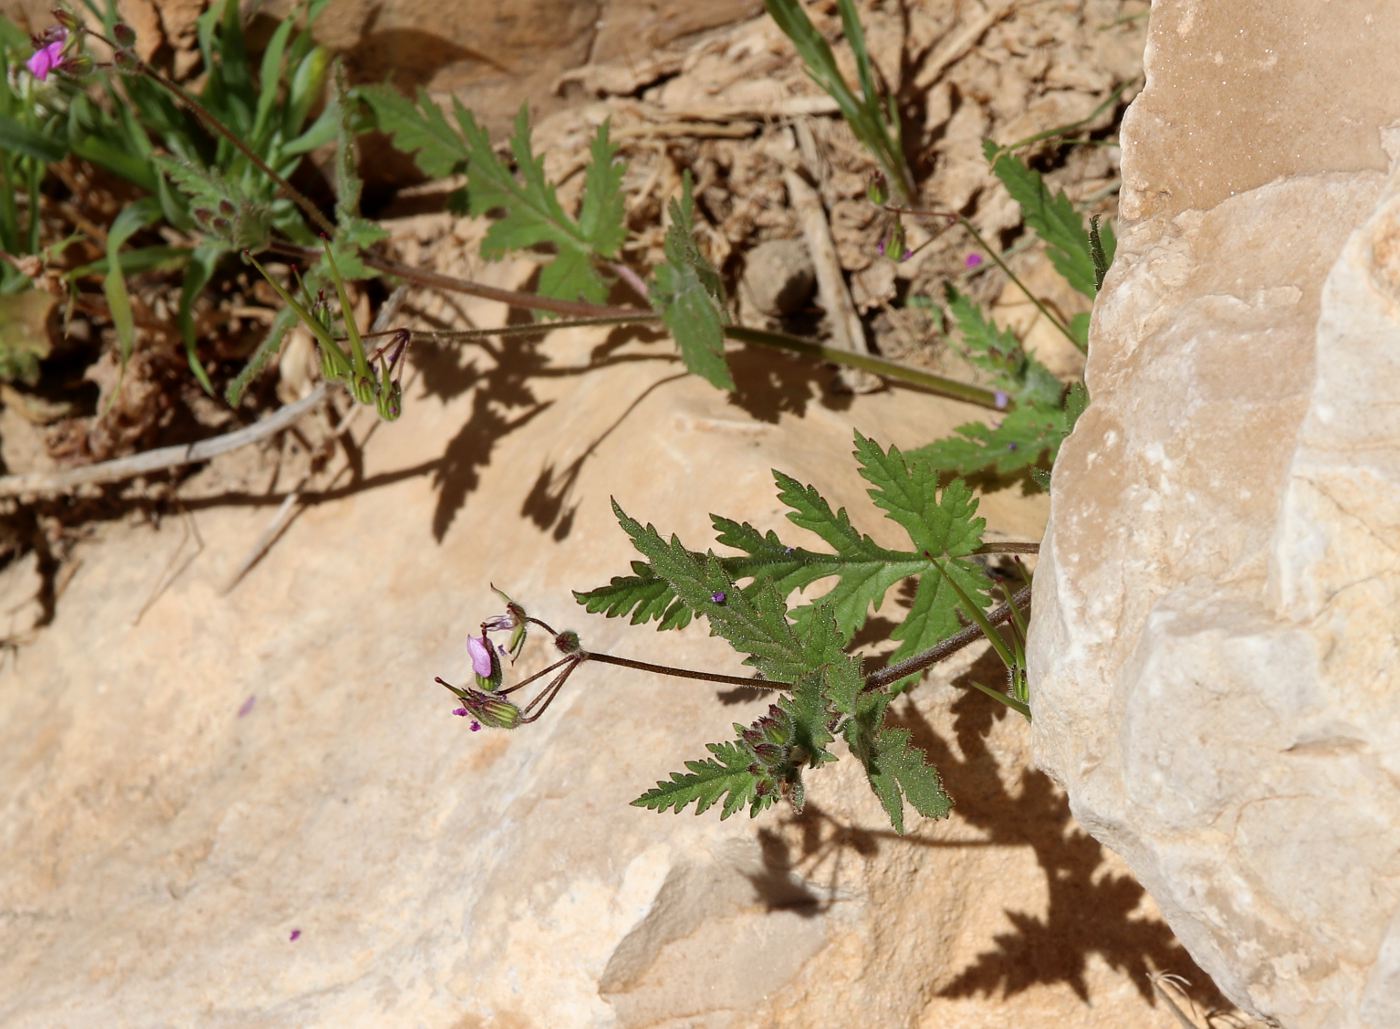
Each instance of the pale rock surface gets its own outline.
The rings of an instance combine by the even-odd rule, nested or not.
[[[8,1026],[101,1025],[751,1026],[1172,1027],[1176,1021],[1148,998],[1152,969],[1200,977],[1136,883],[1070,820],[1062,796],[1029,763],[1026,725],[949,680],[949,668],[899,705],[900,717],[939,765],[957,802],[954,816],[896,839],[852,761],[814,775],[804,819],[657,815],[627,805],[641,791],[762,710],[763,700],[723,704],[714,689],[612,669],[583,669],[541,722],[514,733],[470,732],[432,676],[464,677],[466,632],[498,607],[491,580],[597,649],[737,672],[734,654],[702,631],[663,635],[583,613],[567,594],[622,572],[632,555],[607,499],[698,544],[715,509],[785,530],[769,479],[774,465],[820,487],[891,544],[848,457],[852,427],[908,447],[976,413],[911,391],[820,400],[829,372],[778,356],[734,355],[745,410],[680,369],[669,341],[601,348],[602,334],[559,331],[542,343],[418,353],[403,421],[378,429],[365,450],[362,478],[308,508],[229,597],[219,592],[281,502],[261,467],[244,488],[208,472],[180,490],[204,547],[163,593],[157,589],[195,548],[182,522],[109,525],[87,546],[50,626],[0,670],[0,1022]],[[990,525],[1017,539],[1039,534],[1046,507],[1011,490],[984,502]],[[503,316],[483,301],[459,309],[480,324]],[[527,268],[517,265],[488,280],[518,286]],[[522,673],[550,660],[538,647],[522,658]]]
[[[1153,5],[1145,90],[1124,119],[1121,244],[1095,315],[1087,375],[1093,401],[1055,466],[1053,509],[1036,584],[1030,653],[1036,762],[1066,788],[1077,820],[1128,861],[1195,958],[1238,1005],[1292,1027],[1394,1027],[1400,1023],[1400,667],[1395,613],[1400,603],[1400,365],[1400,80],[1384,72],[1400,45],[1400,9],[1392,4],[1210,4],[1162,1]]]

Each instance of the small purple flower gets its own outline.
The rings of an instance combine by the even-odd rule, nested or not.
[[[64,62],[64,48],[67,41],[68,33],[63,27],[53,30],[45,37],[48,41],[38,49],[26,62],[26,67],[39,81],[45,81],[50,73],[61,69]]]
[[[484,632],[509,630],[514,628],[516,624],[516,620],[511,614],[503,614],[490,617],[482,623],[481,627]]]
[[[979,253],[973,252],[967,255],[964,261],[965,267],[970,270],[981,266],[983,262],[983,258]]]
[[[480,723],[476,721],[472,721],[469,727],[470,731],[474,733],[480,731],[482,727]]]
[[[1008,451],[1016,451],[1019,445],[1015,442],[1010,442],[1007,446]]]
[[[247,716],[252,711],[256,701],[256,695],[250,694],[242,704],[237,712],[237,717],[242,718]]]
[[[469,636],[467,642],[468,651],[471,658],[473,670],[476,675],[488,679],[493,673],[493,659],[490,642],[484,634],[479,638]]]
[[[913,256],[913,249],[906,248],[901,255],[899,259],[899,263],[905,262]]]
[[[784,547],[783,552],[785,556],[792,555],[794,552],[794,548],[790,546]]]
[[[469,713],[465,707],[460,707],[453,710],[452,714],[459,717],[466,717]]]
[[[724,604],[727,598],[727,594],[723,591],[716,590],[711,595],[711,599],[715,604],[722,605]]]
[[[294,942],[298,940],[302,934],[301,929],[293,929],[290,934],[290,942]]]
[[[995,405],[998,410],[1005,410],[1009,401],[1009,396],[1004,390],[996,390],[994,394],[994,399]]]
[[[877,245],[877,252],[882,258],[886,253],[886,241],[882,236]]]

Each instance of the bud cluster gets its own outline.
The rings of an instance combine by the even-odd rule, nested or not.
[[[801,770],[808,760],[807,751],[796,742],[796,724],[791,714],[775,703],[766,713],[749,726],[734,725],[740,741],[752,759],[746,770],[758,780],[754,791],[761,797],[776,793],[789,801],[800,812],[805,800],[805,790],[801,777]]]

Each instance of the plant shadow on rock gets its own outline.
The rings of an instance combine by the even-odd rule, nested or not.
[[[818,364],[753,349],[731,351],[726,357],[737,388],[728,399],[757,422],[775,424],[784,413],[800,417],[814,400],[833,410],[844,410],[850,406],[851,396],[830,391],[823,382],[832,378],[832,373]],[[688,376],[682,370],[663,375],[639,391],[625,406],[620,406],[618,416],[563,467],[551,461],[543,464],[520,513],[559,542],[569,535],[578,504],[572,497],[586,463],[609,437],[616,433],[655,391]],[[635,328],[611,333],[608,340],[595,350],[588,366],[580,371],[626,361],[663,359],[679,368],[679,359],[670,348],[669,336],[651,334],[658,345],[669,348],[655,354],[618,353],[620,342],[639,338]]]
[[[1091,1001],[1086,972],[1092,954],[1129,977],[1144,999],[1157,1004],[1148,975],[1158,971],[1180,974],[1192,984],[1193,999],[1205,1006],[1228,1010],[1232,1007],[1159,918],[1134,914],[1146,892],[1131,876],[1099,871],[1106,857],[1102,845],[1073,824],[1067,800],[1044,773],[1026,767],[1014,792],[1003,783],[998,760],[985,741],[993,722],[1009,714],[970,689],[953,702],[956,749],[911,705],[901,705],[892,723],[912,731],[914,742],[938,768],[955,800],[953,815],[984,833],[975,843],[898,836],[890,831],[848,827],[809,802],[802,815],[788,817],[785,827],[799,831],[800,843],[794,846],[790,833],[761,827],[757,833],[766,871],[752,882],[760,898],[782,897],[784,909],[794,909],[790,879],[800,872],[809,882],[819,875],[827,882],[802,909],[818,915],[839,895],[841,863],[850,850],[858,861],[874,856],[882,845],[943,849],[967,846],[1030,846],[1047,879],[1048,907],[1045,916],[1006,910],[1012,930],[994,935],[991,945],[936,992],[942,997],[1011,996],[1037,985],[1067,984],[1083,1002]],[[989,650],[958,682],[971,679],[994,684],[1005,675],[1001,664]]]

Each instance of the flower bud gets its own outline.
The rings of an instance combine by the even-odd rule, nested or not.
[[[771,769],[777,769],[785,763],[787,755],[787,748],[771,743],[765,742],[751,748],[755,755],[764,766]]]
[[[471,708],[473,716],[484,726],[492,728],[513,729],[521,724],[521,712],[514,704],[500,697],[493,697],[483,694],[478,694],[479,699]]]
[[[376,401],[378,413],[381,419],[385,421],[396,421],[402,413],[401,389],[399,383],[390,383],[388,389],[380,393]]]
[[[56,7],[51,10],[51,15],[56,22],[64,28],[70,31],[74,31],[78,29],[80,25],[80,21],[77,15],[72,11],[63,7]]]
[[[117,43],[122,47],[130,47],[134,45],[136,41],[136,33],[130,26],[123,22],[117,22],[113,28],[113,36]]]
[[[500,661],[488,638],[484,634],[480,637],[468,637],[467,646],[478,687],[489,693],[493,693],[501,686],[503,672]]]
[[[555,644],[560,653],[567,655],[572,655],[580,653],[582,649],[578,634],[571,630],[566,630],[555,636]]]
[[[901,222],[897,217],[888,236],[882,243],[883,249],[881,254],[897,261],[902,260],[906,251],[904,230]]]
[[[885,177],[882,172],[877,171],[868,185],[867,192],[868,200],[877,205],[884,205],[888,200],[888,190]]]
[[[365,405],[374,404],[376,395],[376,383],[372,378],[358,373],[350,375],[349,388],[351,393],[356,402]]]

